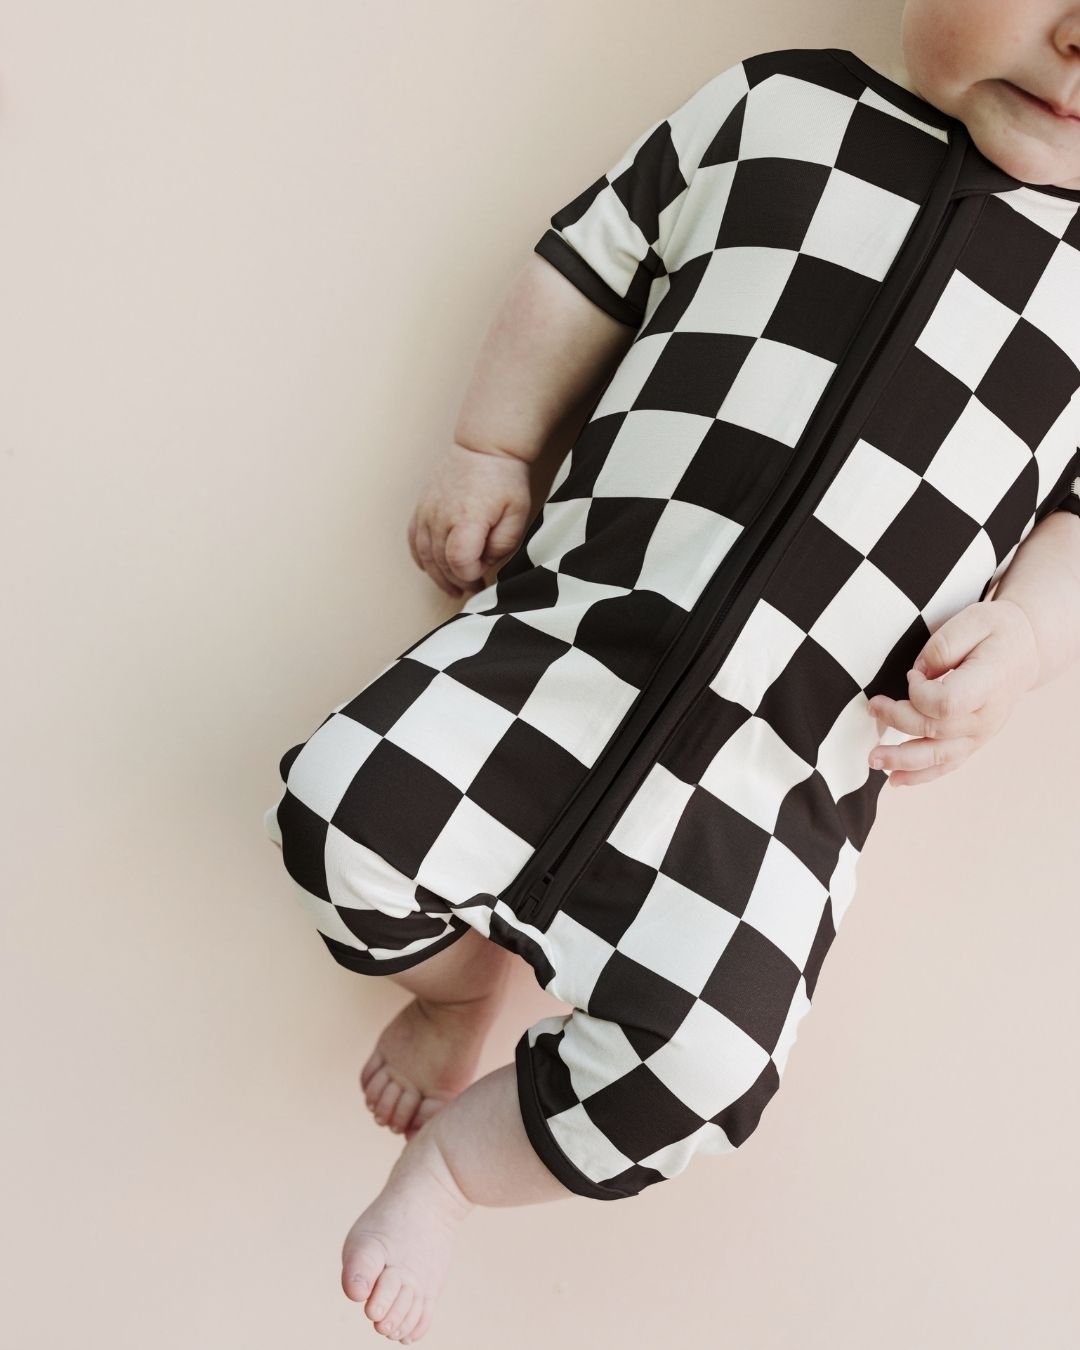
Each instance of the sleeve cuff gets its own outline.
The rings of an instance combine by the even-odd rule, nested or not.
[[[534,246],[534,251],[554,266],[595,304],[617,320],[636,329],[644,316],[641,310],[616,292],[553,228],[549,228]]]

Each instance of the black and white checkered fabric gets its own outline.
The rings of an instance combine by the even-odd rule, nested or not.
[[[905,672],[933,630],[986,593],[1035,524],[1053,509],[1080,513],[1080,191],[1021,183],[986,161],[957,122],[844,50],[794,49],[756,54],[723,70],[635,140],[608,172],[556,213],[535,250],[635,335],[519,548],[493,583],[389,663],[280,761],[285,791],[265,822],[331,954],[349,969],[386,974],[426,958],[473,928],[528,959],[541,985],[574,1008],[523,1032],[516,1055],[522,1117],[539,1156],[570,1189],[594,1198],[623,1198],[681,1172],[696,1154],[733,1151],[751,1134],[779,1079],[855,883],[855,870],[886,774],[866,769],[878,732],[865,703],[877,691],[906,696]],[[611,739],[732,545],[777,484],[949,162],[963,152],[949,200],[975,199],[942,228],[921,280],[860,383],[859,421],[837,471],[825,484],[708,683],[685,693],[687,709],[598,850],[544,929],[532,926],[500,898]]]

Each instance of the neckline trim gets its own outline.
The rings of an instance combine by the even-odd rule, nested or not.
[[[869,64],[852,51],[846,49],[826,48],[828,53],[855,73],[871,88],[905,112],[929,124],[954,134],[961,134],[971,140],[964,122],[946,113],[922,97]],[[1018,179],[996,166],[1004,181],[1040,194],[1045,194],[1080,203],[1080,188],[1074,189],[1052,184],[1037,184]]]

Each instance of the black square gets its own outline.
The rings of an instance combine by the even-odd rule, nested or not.
[[[566,915],[614,947],[636,918],[654,883],[657,874],[655,869],[626,855],[605,840],[577,880],[560,907]]]
[[[535,846],[560,810],[587,773],[587,766],[528,722],[518,719],[507,729],[474,777],[467,791],[468,798],[517,835]],[[523,778],[523,766],[528,766],[527,780]]]
[[[979,524],[929,483],[922,481],[896,514],[868,554],[869,560],[920,610],[926,606],[980,530]],[[918,567],[912,565],[912,558],[918,558]]]
[[[748,1035],[763,1049],[770,1053],[775,1049],[787,1017],[801,974],[796,964],[767,938],[746,922],[739,924],[722,953],[700,996]]]
[[[1021,317],[1001,347],[975,391],[981,401],[1034,451],[1069,404],[1080,383],[1080,373],[1071,359],[1050,337]]]
[[[464,795],[458,788],[433,769],[393,743],[383,739],[360,766],[337,807],[331,822],[351,839],[375,851],[402,874],[414,878],[427,853]]]
[[[793,449],[762,433],[719,419],[712,424],[672,493],[672,499],[689,502],[723,515],[740,525],[748,525],[788,470],[793,456]]]
[[[621,952],[616,950],[606,962],[589,994],[587,1010],[590,1015],[616,1023],[642,1059],[663,1047],[673,1036],[695,1003],[693,994]]]
[[[593,1123],[620,1152],[635,1160],[640,1160],[685,1137],[701,1127],[702,1119],[667,1087],[644,1063],[588,1097],[583,1102],[584,1109]]]
[[[880,287],[880,282],[835,263],[807,254],[799,254],[761,335],[765,338],[788,345],[835,363],[839,362]]]
[[[402,657],[375,678],[339,709],[337,715],[346,717],[384,736],[400,717],[421,695],[438,672],[420,661]],[[446,625],[441,624],[435,632]]]
[[[735,915],[742,915],[755,884],[770,838],[769,832],[700,786],[695,788],[684,807],[661,865],[663,874]]]
[[[600,597],[590,604],[582,616],[574,636],[574,646],[594,658],[620,679],[639,689],[644,687],[670,641],[685,618],[685,610],[657,591],[642,588],[622,595]]]
[[[454,660],[445,666],[445,674],[508,711],[518,715],[546,670],[568,650],[570,644],[506,613],[495,621],[482,647],[469,655]]]
[[[670,335],[634,401],[633,409],[667,410],[715,417],[754,343],[752,336],[687,332],[677,332]]]
[[[764,156],[741,160],[736,166],[717,240],[717,247],[749,247],[800,250],[830,174],[829,166],[798,160]]]

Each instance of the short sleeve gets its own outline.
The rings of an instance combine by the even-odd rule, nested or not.
[[[608,170],[550,217],[550,225],[533,249],[557,268],[593,302],[621,322],[637,327],[645,316],[650,286],[664,269],[663,251],[696,172],[733,116],[740,118],[748,89],[747,72],[741,61],[720,72],[696,90],[679,107],[651,125],[635,139]],[[738,127],[729,126],[729,130],[738,146]],[[726,160],[734,155],[717,150]]]
[[[1080,446],[1077,453],[1072,457],[1038,514],[1040,519],[1055,512],[1064,511],[1080,516]]]

